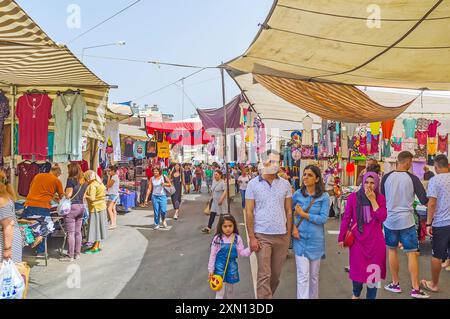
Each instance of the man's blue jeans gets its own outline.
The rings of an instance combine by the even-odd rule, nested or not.
[[[246,190],[242,190],[242,189],[240,190],[242,201],[242,208],[245,209],[245,205],[246,203],[245,198]]]
[[[30,206],[25,208],[23,213],[20,217],[27,218],[28,218],[32,216],[37,216],[50,217],[50,209],[46,208],[36,207],[30,207]],[[45,244],[43,240],[38,246],[37,248],[37,252],[38,254],[46,252],[45,251]]]
[[[160,221],[160,216],[163,220],[166,218],[167,208],[167,196],[165,195],[152,195],[152,203],[154,211],[154,220],[155,226],[159,225]]]

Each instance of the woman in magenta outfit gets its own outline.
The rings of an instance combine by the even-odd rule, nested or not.
[[[349,276],[353,283],[353,299],[359,299],[363,288],[363,284],[367,284],[367,299],[376,299],[377,287],[381,281],[385,279],[386,275],[386,246],[384,236],[382,230],[382,224],[387,217],[386,201],[384,196],[379,193],[379,175],[373,172],[368,172],[363,177],[362,185],[359,191],[350,195],[348,199],[340,229],[340,233],[338,238],[339,246],[343,247],[343,243],[347,230],[351,229],[355,239],[354,243],[349,252],[350,268]]]

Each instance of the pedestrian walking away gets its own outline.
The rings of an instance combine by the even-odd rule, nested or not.
[[[202,229],[202,233],[210,233],[216,217],[216,215],[222,215],[227,213],[227,192],[225,183],[223,179],[223,174],[221,170],[217,170],[214,174],[214,178],[211,191],[212,191],[212,201],[211,205],[209,218],[208,225]]]
[[[381,187],[381,192],[386,198],[387,214],[387,218],[384,224],[385,241],[388,248],[389,263],[392,279],[391,283],[385,286],[385,290],[396,293],[402,293],[399,281],[399,271],[398,248],[400,242],[403,246],[403,251],[408,255],[408,269],[410,274],[412,290],[411,291],[411,297],[416,298],[429,298],[429,295],[420,289],[419,280],[419,266],[417,253],[419,246],[415,224],[413,203],[416,195],[423,206],[428,203],[426,192],[419,178],[409,172],[412,165],[413,155],[407,151],[403,151],[399,153],[397,161],[397,170],[391,172],[383,176]]]

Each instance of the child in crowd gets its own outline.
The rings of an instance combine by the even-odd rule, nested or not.
[[[213,275],[221,275],[223,279],[223,286],[221,290],[217,291],[216,295],[216,299],[233,299],[233,288],[235,283],[239,282],[239,274],[237,261],[237,257],[240,256],[248,257],[251,253],[250,248],[244,248],[244,244],[242,239],[239,235],[235,218],[231,215],[222,215],[219,220],[216,233],[212,241],[211,250],[208,267],[209,274],[208,279],[210,280]],[[232,244],[231,253],[229,253],[230,249],[230,245]],[[228,254],[230,256],[227,265]],[[226,272],[224,275],[225,269],[226,267]]]

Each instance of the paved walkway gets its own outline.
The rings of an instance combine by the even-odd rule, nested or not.
[[[169,298],[173,299],[196,298],[205,299],[214,298],[214,294],[209,288],[207,281],[207,265],[209,254],[209,246],[213,236],[201,233],[201,226],[207,223],[208,217],[202,212],[208,197],[204,194],[191,194],[185,196],[178,222],[172,220],[173,210],[169,211],[168,229],[153,230],[153,213],[151,209],[137,209],[130,213],[118,217],[118,228],[109,233],[109,237],[102,245],[103,251],[96,255],[84,255],[74,264],[61,263],[57,260],[55,251],[47,268],[41,259],[36,263],[33,258],[28,259],[32,266],[28,298]],[[351,283],[344,271],[348,258],[346,250],[340,250],[336,244],[338,221],[331,218],[326,226],[327,258],[322,262],[320,278],[320,298],[351,298]],[[254,255],[249,258],[238,258],[241,281],[236,287],[236,298],[255,298],[254,287],[256,268],[256,261]],[[292,254],[285,264],[279,288],[274,298],[296,298],[296,278],[295,261]],[[396,299],[409,298],[409,280],[407,270],[406,257],[401,252],[401,282],[404,293],[396,295],[379,289],[379,297]],[[441,293],[432,294],[432,298],[450,299],[450,272],[442,272],[441,277]],[[430,246],[429,242],[422,247],[422,254],[420,258],[421,276],[429,276]],[[238,220],[240,232],[246,242],[244,218],[240,205],[240,199],[236,198],[231,207]],[[50,250],[56,249],[61,243],[60,239],[54,237],[50,241]],[[76,285],[78,272],[80,276],[80,288]]]

